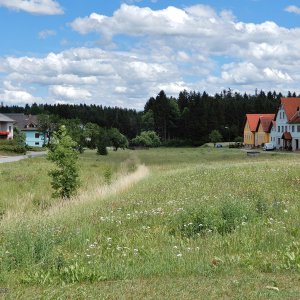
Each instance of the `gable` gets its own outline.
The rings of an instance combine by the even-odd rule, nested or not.
[[[298,113],[300,105],[300,98],[281,98],[281,105],[284,110],[285,113],[288,121],[290,123],[300,123],[300,115],[298,115]]]
[[[246,119],[249,124],[250,129],[253,133],[254,132],[258,130],[259,123],[261,118],[263,121],[263,125],[261,126],[269,127],[272,120],[274,120],[275,114],[246,114]]]

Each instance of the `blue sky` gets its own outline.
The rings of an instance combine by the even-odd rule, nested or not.
[[[151,0],[106,1],[92,0],[83,1],[49,0],[0,0],[0,100],[9,105],[14,104],[23,105],[27,103],[92,103],[141,109],[150,96],[154,96],[163,88],[168,95],[177,95],[182,89],[206,91],[212,94],[228,88],[241,92],[253,93],[255,89],[276,90],[285,93],[289,90],[300,92],[299,80],[300,44],[300,8],[295,1],[248,0],[174,1]]]

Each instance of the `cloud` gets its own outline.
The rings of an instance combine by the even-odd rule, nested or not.
[[[62,8],[61,7],[58,2],[51,0],[0,0],[0,6],[6,7],[13,10],[20,11],[24,11],[32,14],[43,15],[53,15],[62,14],[64,13]]]
[[[49,90],[51,94],[58,98],[66,99],[71,100],[85,100],[90,97],[91,97],[91,93],[88,91],[84,89],[81,89],[75,88],[72,86],[50,86]]]
[[[45,30],[43,31],[42,31],[38,33],[38,37],[41,39],[45,39],[50,36],[55,36],[56,34],[56,32],[52,30]]]
[[[169,7],[159,10],[124,4],[110,16],[102,15],[95,12],[88,16],[74,20],[71,24],[72,28],[82,34],[95,32],[107,41],[115,44],[115,48],[105,48],[105,43],[101,44],[103,48],[92,48],[82,47],[69,49],[56,53],[49,53],[43,57],[28,56],[16,57],[11,56],[0,58],[0,72],[3,80],[1,89],[13,92],[4,82],[9,82],[20,91],[25,91],[37,99],[40,88],[44,91],[43,99],[49,103],[56,103],[57,101],[94,103],[110,106],[121,106],[130,108],[143,109],[145,102],[163,88],[168,95],[177,96],[182,89],[206,91],[210,93],[216,93],[229,87],[236,91],[253,93],[255,88],[275,90],[283,92],[290,90],[300,92],[298,84],[300,80],[299,68],[300,60],[300,28],[287,29],[271,21],[256,24],[239,21],[230,11],[217,12],[211,6],[199,5],[183,8]],[[127,37],[131,37],[129,47],[125,51],[122,46]],[[122,35],[120,46],[115,36]]]
[[[300,14],[300,8],[296,6],[292,5],[291,6],[287,6],[285,9],[285,11],[291,13]]]

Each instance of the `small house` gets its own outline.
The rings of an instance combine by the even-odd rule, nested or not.
[[[275,114],[246,114],[246,116],[244,128],[244,143],[245,147],[251,148],[253,147],[260,146],[265,143],[269,142],[270,138],[271,123],[274,120]]]
[[[37,116],[33,115],[26,115],[22,113],[7,113],[9,114],[4,114],[8,117],[14,120],[14,121],[13,125],[21,131],[25,133],[26,139],[26,145],[33,147],[40,147],[44,146],[47,142],[48,139],[45,133],[41,131],[38,127],[38,121]]]

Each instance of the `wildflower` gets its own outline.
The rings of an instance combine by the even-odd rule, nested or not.
[[[183,254],[179,253],[178,252],[177,257],[182,257],[182,255]]]

